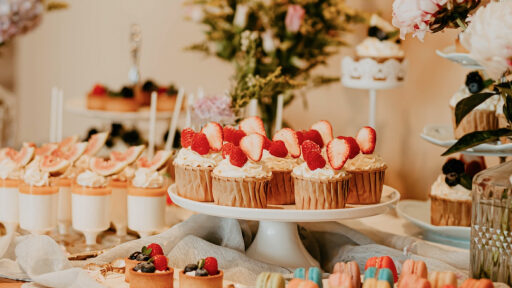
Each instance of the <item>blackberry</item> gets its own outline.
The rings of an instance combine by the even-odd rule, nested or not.
[[[446,174],[452,173],[452,172],[457,174],[464,173],[465,171],[465,166],[463,162],[459,160],[452,158],[451,158],[443,165],[442,170],[443,174],[448,175]]]
[[[457,185],[460,183],[460,179],[459,174],[452,172],[450,173],[448,173],[445,177],[445,182],[448,186],[452,187]]]
[[[197,264],[188,264],[184,269],[185,273],[193,271],[196,271],[198,268]]]
[[[473,93],[477,93],[481,91],[485,88],[484,85],[484,80],[478,71],[473,71],[468,74],[466,78],[465,84],[470,92]]]
[[[121,90],[119,94],[124,98],[132,98],[134,97],[134,93],[133,89],[127,86],[124,86]]]
[[[152,81],[150,80],[148,80],[143,84],[142,89],[145,92],[150,92],[154,91],[158,89],[157,85]]]
[[[195,273],[195,276],[200,276],[202,277],[207,276],[209,275],[207,270],[203,269],[197,269]]]
[[[141,253],[138,256],[137,254],[136,260],[139,261],[148,261],[150,259],[149,255],[145,255]]]
[[[85,141],[89,140],[91,136],[99,132],[98,131],[96,128],[92,128],[87,132],[87,136],[85,140]]]
[[[374,37],[380,40],[381,41],[387,40],[389,38],[386,32],[375,26],[371,26],[368,30],[368,36],[370,37]]]
[[[143,264],[142,262],[141,271],[144,273],[153,273],[157,270],[156,269],[153,263],[144,262]]]
[[[123,125],[119,123],[112,123],[111,126],[111,130],[110,135],[113,137],[121,136],[120,135],[123,129]]]
[[[129,257],[130,260],[136,260],[137,256],[142,253],[139,251],[135,251],[137,252],[133,252]]]

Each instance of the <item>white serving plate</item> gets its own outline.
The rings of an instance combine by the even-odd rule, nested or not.
[[[470,227],[450,226],[436,226],[431,224],[430,219],[430,201],[406,200],[402,200],[397,204],[396,209],[399,216],[409,221],[421,229],[426,240],[462,248],[469,249],[470,231]]]
[[[448,148],[457,142],[453,134],[453,129],[451,125],[443,124],[430,124],[425,126],[421,135],[420,136],[425,140],[433,144],[443,147]],[[512,155],[512,143],[502,144],[498,143],[491,143],[481,144],[469,149],[464,152],[466,154],[470,154],[486,156],[507,156]]]
[[[468,53],[464,53],[456,52],[455,46],[451,45],[441,50],[436,50],[436,54],[444,58],[470,69],[483,69],[483,68],[476,60],[472,59]]]

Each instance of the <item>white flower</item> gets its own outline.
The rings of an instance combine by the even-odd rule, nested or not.
[[[445,4],[447,0],[395,0],[393,4],[393,15],[392,24],[396,27],[400,29],[400,38],[405,39],[405,34],[412,33],[422,41],[426,32],[430,31],[429,24],[433,14],[439,10],[440,6]]]
[[[490,77],[494,79],[500,78],[508,69],[512,68],[512,1],[502,1],[500,2],[491,2],[486,6],[477,10],[477,12],[472,16],[472,20],[468,27],[461,35],[461,44],[469,50],[471,57],[483,66]]]
[[[233,24],[238,27],[243,28],[246,26],[247,22],[248,15],[249,11],[249,7],[248,5],[240,4],[236,7],[235,15],[233,20]]]
[[[201,6],[197,5],[189,7],[188,7],[186,11],[187,16],[194,22],[199,23],[204,19],[204,12]]]
[[[266,31],[262,33],[261,38],[262,36],[262,42],[263,50],[267,53],[272,53],[276,50],[276,46],[278,46],[278,40],[274,38],[274,35],[272,31],[270,30],[266,30]]]

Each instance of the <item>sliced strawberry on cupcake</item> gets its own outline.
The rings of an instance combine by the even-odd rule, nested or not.
[[[254,134],[259,134],[265,136],[266,136],[266,134],[263,122],[260,118],[256,116],[252,116],[245,119],[240,122],[239,126],[240,130],[244,131],[247,135]]]
[[[263,153],[263,149],[266,137],[262,135],[258,134],[251,134],[241,139],[240,143],[240,147],[242,150],[247,156],[247,157],[253,161],[257,162],[261,160]]]
[[[325,120],[321,120],[313,124],[310,128],[310,130],[314,130],[318,131],[321,136],[322,140],[325,145],[333,139],[333,130],[332,126],[329,121]]]
[[[246,136],[246,134],[244,131],[240,130],[228,125],[223,128],[224,141],[234,144],[235,146],[239,146],[239,143],[242,138]]]
[[[216,152],[221,150],[223,143],[223,128],[218,123],[214,122],[210,122],[202,128],[201,132],[205,134],[207,138],[209,145],[209,146],[212,150]]]
[[[291,157],[296,158],[300,157],[301,152],[299,142],[297,135],[297,133],[293,130],[289,128],[284,128],[276,132],[276,133],[273,138],[273,142],[278,140],[283,141]]]

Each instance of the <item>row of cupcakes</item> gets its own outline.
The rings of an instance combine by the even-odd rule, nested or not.
[[[227,126],[223,127],[217,123],[211,121],[198,132],[190,128],[183,129],[181,136],[181,148],[174,161],[176,176],[177,194],[188,199],[204,202],[214,202],[220,205],[254,208],[265,208],[268,204],[275,205],[295,204],[299,209],[329,209],[344,208],[346,203],[355,204],[370,204],[379,202],[382,190],[386,166],[382,158],[374,153],[376,138],[375,130],[370,127],[363,127],[355,138],[342,136],[334,138],[331,124],[325,120],[314,123],[308,131],[295,131],[289,128],[284,128],[276,132],[272,139],[267,138],[261,119],[257,117],[250,117],[241,121],[238,128]]]

